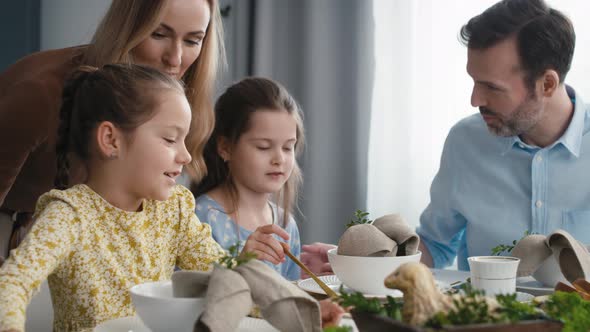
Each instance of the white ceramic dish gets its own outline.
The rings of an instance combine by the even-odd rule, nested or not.
[[[153,332],[145,326],[137,316],[132,316],[130,317],[125,317],[107,321],[95,327],[94,332]],[[279,330],[276,329],[266,321],[262,319],[258,319],[249,317],[246,317],[241,321],[237,332],[276,332]]]
[[[341,255],[337,254],[337,247],[328,251],[328,259],[335,274],[344,284],[350,288],[365,294],[384,295],[389,295],[396,294],[394,290],[389,289],[384,286],[384,281],[386,277],[397,269],[402,264],[409,262],[419,262],[421,257],[421,252],[407,256],[383,257],[371,257],[351,256]]]
[[[308,292],[317,294],[326,295],[326,294],[312,278],[307,279],[299,280],[297,284],[302,289]],[[342,283],[336,275],[318,276],[318,278],[338,294],[340,294],[339,290]],[[398,290],[393,290],[388,294],[384,295],[382,294],[378,295],[372,294],[363,294],[367,297],[374,298],[372,297],[380,298],[384,298],[388,295],[395,297],[402,297],[403,293]],[[346,286],[344,286],[345,292],[352,292],[355,291]]]
[[[297,283],[300,288],[308,292],[316,294],[326,295],[325,293],[311,277],[307,279],[299,280]],[[318,278],[328,285],[332,289],[339,294],[339,290],[342,283],[336,275],[328,275],[326,276],[319,276]],[[528,292],[523,292],[517,291],[517,300],[521,302],[531,301],[535,296]],[[440,290],[444,292],[452,287],[447,283],[439,280],[435,280]],[[384,299],[387,295],[382,295],[362,294],[368,298],[377,298]],[[393,290],[396,294],[390,295],[393,297],[402,297],[404,294],[397,290]],[[353,291],[344,285],[344,290],[347,292]],[[535,280],[531,278],[532,281],[536,282]]]
[[[324,291],[317,284],[311,277],[307,279],[299,280],[297,283],[300,288],[308,292],[317,294],[326,295]],[[318,278],[328,285],[332,289],[339,294],[340,287],[342,283],[336,275],[328,275],[326,276],[319,276]],[[402,297],[403,293],[398,290],[391,290],[390,294],[383,295],[369,294],[363,293],[364,296],[370,298],[386,298],[387,295],[394,297]],[[437,280],[436,282],[438,286],[441,291],[447,291],[450,287],[449,285],[443,282]],[[344,285],[344,291],[347,292],[353,292],[353,290]]]
[[[565,278],[562,273],[560,268],[554,255],[549,255],[533,273],[533,278],[540,282],[545,287],[554,287],[559,282],[570,284]]]
[[[130,290],[132,301],[138,315],[141,319],[145,326],[149,327],[154,332],[172,331],[177,332],[192,331],[195,322],[205,308],[206,300],[204,297],[200,298],[179,298],[173,296],[172,287],[172,281],[165,281],[149,282],[133,286]]]
[[[545,286],[540,282],[536,280],[531,276],[525,277],[520,277],[516,279],[516,287],[517,291],[525,292],[531,294],[535,296],[548,295],[554,293],[554,288]]]
[[[516,300],[520,302],[527,302],[532,301],[535,296],[531,294],[517,291],[516,293],[517,295]]]
[[[554,288],[557,283],[560,282],[564,283],[567,285],[572,285],[565,277],[561,271],[561,269],[554,255],[549,255],[534,272],[532,275],[533,278],[541,283],[545,287],[549,287]],[[586,245],[586,249],[590,252],[590,246]]]

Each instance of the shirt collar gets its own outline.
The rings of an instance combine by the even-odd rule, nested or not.
[[[570,86],[566,86],[567,91],[570,98],[574,104],[574,113],[570,123],[564,134],[562,136],[554,145],[560,143],[570,151],[574,156],[579,157],[580,153],[585,124],[585,115],[586,111],[584,102],[582,100],[580,96],[576,96],[575,92]]]
[[[551,148],[558,144],[562,144],[570,153],[577,157],[579,157],[585,124],[585,105],[581,98],[575,94],[575,91],[570,87],[566,85],[566,88],[568,95],[574,104],[574,113],[568,127],[562,136],[554,143],[547,148]],[[522,148],[526,147],[533,148],[525,143],[517,136],[512,136],[510,137],[500,137],[498,138],[504,141],[503,147],[501,150],[501,155],[505,155],[516,143]]]
[[[501,150],[501,156],[505,155],[508,151],[510,151],[515,144],[524,144],[524,142],[522,142],[518,136],[511,136],[509,137],[499,137],[500,140],[504,141],[503,147]]]

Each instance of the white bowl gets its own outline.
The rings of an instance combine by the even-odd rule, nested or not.
[[[205,309],[206,300],[204,297],[198,298],[179,298],[173,297],[171,281],[158,281],[140,284],[132,287],[130,290],[132,301],[138,315],[146,326],[150,328],[153,332],[166,331],[192,331],[195,323],[198,318]]]
[[[556,284],[560,281],[568,285],[570,284],[565,278],[562,272],[554,255],[551,255],[545,259],[534,272],[532,276],[538,281],[542,283],[544,286],[553,288]]]
[[[417,252],[416,254],[407,256],[383,257],[373,257],[351,256],[341,255],[337,254],[337,247],[328,251],[328,259],[334,272],[340,281],[341,281],[348,287],[356,291],[372,295],[383,295],[392,294],[393,290],[389,289],[384,286],[384,281],[387,276],[398,268],[401,264],[409,262],[419,262],[421,257],[421,252]]]
[[[517,274],[517,270],[520,262],[519,258],[507,256],[468,256],[468,262],[470,269],[471,278],[494,279],[515,279]]]
[[[533,278],[542,283],[544,286],[554,288],[559,281],[568,285],[572,285],[564,276],[554,255],[550,255],[550,256],[546,258],[532,274]],[[585,245],[586,249],[590,252],[590,245]]]

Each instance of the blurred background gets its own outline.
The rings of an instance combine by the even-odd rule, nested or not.
[[[228,60],[228,66],[218,85],[220,93],[227,84],[249,75],[267,76],[282,82],[301,104],[304,112],[308,143],[301,162],[304,172],[304,186],[299,203],[299,224],[303,242],[336,242],[356,209],[366,210],[375,218],[387,213],[400,212],[414,227],[429,200],[429,187],[438,167],[443,142],[451,126],[462,118],[477,111],[470,106],[471,80],[465,72],[466,50],[457,39],[459,28],[471,18],[497,1],[486,0],[221,0]],[[89,42],[100,19],[110,4],[110,0],[22,0],[4,2],[0,17],[1,35],[0,71],[19,58],[34,51],[65,47]],[[548,1],[571,17],[577,32],[577,46],[572,68],[566,81],[590,101],[590,82],[584,78],[590,71],[590,22],[586,16],[590,5],[583,0]]]

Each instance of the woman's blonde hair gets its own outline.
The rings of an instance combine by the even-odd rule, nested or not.
[[[192,114],[191,130],[186,140],[187,147],[192,157],[192,161],[187,168],[194,182],[198,182],[206,175],[207,170],[203,157],[204,146],[214,127],[214,121],[213,102],[217,73],[220,66],[225,65],[225,55],[222,23],[217,0],[206,0],[210,7],[211,17],[202,46],[201,52],[198,58],[188,69],[182,79],[185,84],[187,98],[191,104]],[[91,43],[83,54],[82,64],[100,67],[110,63],[133,63],[132,50],[155,31],[162,19],[168,0],[113,0],[112,4],[99,25]]]

